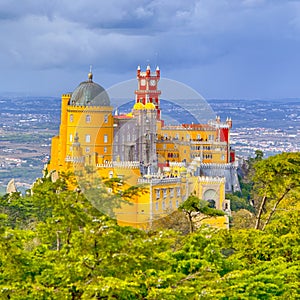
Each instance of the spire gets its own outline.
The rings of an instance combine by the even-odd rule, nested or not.
[[[88,81],[91,82],[92,82],[93,76],[92,69],[92,65],[90,65],[90,72],[88,74]]]

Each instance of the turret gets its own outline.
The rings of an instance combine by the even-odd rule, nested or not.
[[[156,75],[159,80],[160,77],[160,70],[158,65],[156,68]]]
[[[150,70],[150,66],[148,63],[146,70],[146,77],[150,77],[151,69]]]
[[[231,118],[227,118],[226,123],[229,127],[231,130],[232,126],[232,119]]]

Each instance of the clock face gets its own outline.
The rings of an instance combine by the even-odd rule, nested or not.
[[[142,79],[141,81],[141,85],[144,86],[146,82],[145,79]]]
[[[156,84],[156,80],[150,80],[150,84],[151,86],[155,86]]]

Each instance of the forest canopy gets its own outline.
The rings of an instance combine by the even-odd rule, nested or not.
[[[0,200],[0,291],[1,299],[296,299],[300,297],[299,276],[300,268],[299,264],[300,250],[299,244],[300,172],[300,153],[285,153],[265,159],[261,158],[249,163],[248,181],[250,185],[249,196],[235,195],[238,199],[246,199],[249,210],[245,206],[235,211],[241,215],[242,210],[248,212],[247,217],[240,217],[239,222],[243,223],[247,222],[247,226],[234,226],[228,230],[218,230],[203,226],[194,230],[182,231],[177,228],[170,217],[168,226],[163,227],[163,222],[157,227],[147,231],[118,226],[116,221],[102,214],[87,201],[83,193],[68,190],[65,177],[53,183],[48,177],[40,179],[29,193],[23,196],[18,193],[3,196]],[[191,205],[204,213],[216,214],[200,202],[196,205],[194,198],[181,209],[187,211]],[[181,221],[189,228],[189,220],[185,217]]]

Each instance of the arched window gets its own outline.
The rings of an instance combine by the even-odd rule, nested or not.
[[[217,194],[216,190],[212,189],[208,189],[207,192],[206,190],[203,196],[203,199],[209,202],[209,207],[216,208],[216,201],[218,201],[218,192]]]

